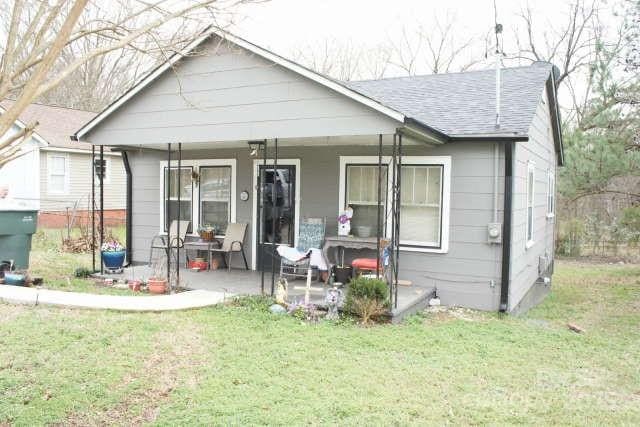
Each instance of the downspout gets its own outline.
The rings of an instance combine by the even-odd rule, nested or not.
[[[512,207],[513,185],[513,153],[515,141],[505,142],[505,171],[504,194],[504,222],[502,240],[502,259],[500,303],[499,312],[508,312],[508,305],[510,281],[511,245]]]
[[[495,142],[494,145],[494,172],[493,195],[493,222],[496,223],[498,222],[498,207],[499,201],[498,203],[499,196],[498,192],[499,186],[499,143]]]
[[[126,230],[126,257],[127,261],[125,267],[131,266],[132,260],[132,187],[132,175],[127,152],[123,150],[122,157],[126,174],[126,222],[125,226]]]

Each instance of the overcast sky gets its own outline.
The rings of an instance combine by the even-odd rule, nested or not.
[[[485,42],[494,30],[494,0],[394,0],[272,0],[264,3],[243,6],[235,17],[235,23],[229,30],[255,43],[272,50],[286,57],[311,65],[295,53],[312,51],[317,52],[327,40],[334,45],[345,44],[371,50],[369,56],[382,44],[391,40],[402,40],[402,29],[411,34],[421,27],[426,31],[432,31],[437,16],[441,23],[453,19],[456,40],[463,41],[474,37],[475,41],[465,52],[469,58],[461,57],[453,67],[453,72],[466,62],[481,59],[470,68],[478,69],[494,67],[493,46]],[[571,0],[496,0],[498,20],[504,27],[502,42],[506,66],[528,65],[531,61],[508,59],[517,55],[516,33],[520,34],[521,40],[526,40],[526,28],[520,15],[528,6],[532,13],[534,25],[533,31],[539,47],[544,45],[546,37],[553,40],[559,38],[554,32],[568,22]],[[608,26],[608,34],[615,32],[619,21],[611,12],[620,9],[620,0],[596,0],[601,22]],[[576,73],[572,79],[572,85],[580,91],[584,86],[585,73]],[[571,99],[566,87],[560,87],[560,104],[569,108]],[[389,77],[408,74],[393,65],[386,69],[384,76]],[[415,74],[429,74],[425,64],[416,68]],[[372,78],[367,75],[355,75],[353,79]],[[488,52],[490,58],[484,59]]]
[[[494,0],[397,0],[393,1],[379,0],[272,0],[268,2],[244,7],[239,15],[233,31],[260,45],[265,46],[286,55],[302,47],[329,39],[334,39],[366,46],[375,46],[391,38],[397,38],[403,27],[410,29],[422,26],[429,29],[437,15],[441,21],[448,15],[453,16],[456,22],[455,26],[460,38],[485,35],[492,31],[494,23]],[[499,21],[505,28],[504,38],[505,54],[514,53],[515,38],[513,32],[517,25],[523,25],[516,15],[529,5],[534,14],[534,20],[540,27],[537,32],[541,36],[546,29],[559,25],[566,20],[569,2],[565,0],[496,0]],[[482,43],[475,47],[483,56],[486,49]]]

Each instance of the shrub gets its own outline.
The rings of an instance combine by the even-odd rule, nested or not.
[[[90,277],[93,272],[89,269],[85,267],[78,267],[80,268],[76,268],[74,272],[74,276],[77,278],[86,278]]]
[[[581,220],[574,218],[560,224],[558,231],[556,245],[557,252],[562,255],[576,257],[580,256],[582,241],[585,233],[584,224]]]
[[[359,277],[352,280],[349,284],[345,306],[347,310],[359,316],[364,324],[368,324],[375,318],[385,314],[387,308],[388,286],[384,280]]]
[[[640,242],[640,207],[636,206],[637,207],[633,207],[625,208],[622,212],[622,216],[620,220],[620,224],[627,230],[628,236],[628,242],[631,244],[638,245]]]

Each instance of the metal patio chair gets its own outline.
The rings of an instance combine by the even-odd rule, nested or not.
[[[295,248],[301,253],[305,253],[312,249],[321,249],[325,238],[326,218],[306,218],[299,224],[298,239],[298,246]],[[283,278],[306,278],[310,263],[309,256],[296,262],[281,256],[280,275]],[[317,269],[312,269],[317,273]]]
[[[247,227],[247,223],[229,223],[226,230],[224,240],[220,248],[212,248],[209,250],[213,253],[220,253],[224,262],[229,270],[231,269],[231,263],[233,252],[240,252],[243,258],[245,269],[249,269],[243,245]]]
[[[190,221],[182,220],[173,220],[170,225],[168,234],[158,234],[152,238],[149,259],[149,265],[152,264],[154,249],[161,249],[165,251],[167,258],[169,258],[173,252],[172,249],[183,248],[188,228],[190,224]],[[178,236],[178,228],[180,233]]]

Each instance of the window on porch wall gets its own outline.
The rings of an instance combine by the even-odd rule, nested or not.
[[[165,204],[164,208],[166,213],[168,204],[169,214],[168,218],[165,214],[165,231],[169,229],[170,222],[169,217],[172,221],[178,219],[178,211],[179,213],[179,219],[191,221],[190,222],[187,232],[191,233],[193,229],[192,207],[193,201],[192,167],[182,167],[180,171],[180,190],[178,183],[178,168],[171,167],[170,174],[167,174],[168,168],[164,168],[165,183],[164,187],[165,191]],[[178,204],[178,194],[180,194],[180,201]]]
[[[231,166],[203,166],[199,168],[200,180],[199,192],[200,200],[200,226],[214,226],[218,234],[225,234],[230,216],[231,194]]]
[[[378,215],[377,211],[378,185],[378,165],[346,165],[346,184],[347,204],[353,208],[354,213],[352,221],[352,232],[357,235],[357,226],[366,226],[371,228],[371,235],[376,236],[377,221]],[[382,164],[381,197],[380,205],[381,225],[380,235],[384,236],[386,219],[385,216],[387,197],[387,166]]]
[[[402,165],[401,188],[400,235],[401,241],[409,243],[418,242],[422,245],[427,244],[431,246],[440,246],[441,242],[442,188],[442,181],[443,165]]]

